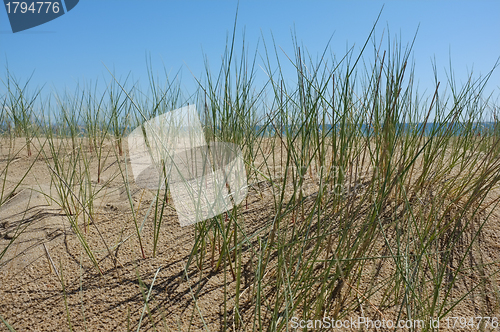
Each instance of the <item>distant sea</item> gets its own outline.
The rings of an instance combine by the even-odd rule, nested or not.
[[[500,134],[500,123],[490,122],[465,123],[457,122],[452,124],[446,123],[432,123],[430,122],[426,124],[422,123],[411,124],[407,123],[403,123],[396,125],[394,129],[402,134],[409,133],[419,133],[424,129],[424,135],[428,136],[432,134],[438,135],[442,135],[447,132],[454,136],[458,136],[467,132],[479,135],[486,135],[495,133]],[[285,136],[288,134],[294,135],[300,133],[302,129],[297,126],[284,126],[274,125],[276,126],[268,125],[266,126],[258,125],[254,127],[256,134],[268,137],[272,137],[276,135],[276,130],[281,130],[281,135]],[[318,125],[318,133],[323,131],[329,135],[341,132],[341,126],[336,124],[335,129],[330,123],[324,126]],[[53,125],[52,132],[58,135],[71,135],[70,127]],[[375,128],[367,124],[361,124],[359,129],[364,136],[375,135]],[[7,123],[1,121],[0,126],[0,134],[8,134],[9,130],[14,130],[13,126],[9,127]],[[78,136],[86,136],[86,129],[83,125],[77,127]],[[119,130],[126,136],[135,128],[123,127]],[[382,126],[377,130],[382,131]],[[109,128],[108,130],[112,135],[112,132]],[[346,126],[352,126],[350,123]]]
[[[456,122],[452,124],[446,123],[415,123],[414,124],[406,123],[397,124],[394,129],[402,134],[416,132],[421,133],[424,129],[424,135],[428,136],[432,134],[438,135],[442,135],[448,132],[453,136],[458,136],[467,132],[482,135],[493,134],[496,130],[496,133],[500,134],[500,123],[490,122],[466,123],[460,123]],[[281,135],[296,134],[301,130],[300,128],[284,127],[280,128],[272,126],[262,127],[264,126],[257,126],[255,130],[262,135],[273,137],[276,133],[276,129],[281,130]],[[359,129],[363,136],[375,135],[376,130],[373,125],[365,124],[361,124]],[[334,129],[331,124],[327,124],[324,129],[320,124],[317,131],[321,132],[323,131],[329,134],[339,133],[341,130],[341,125],[336,125]],[[382,131],[382,125],[378,129],[378,131]]]

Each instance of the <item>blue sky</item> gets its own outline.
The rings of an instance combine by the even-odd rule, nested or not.
[[[236,1],[188,1],[82,0],[72,11],[46,24],[15,34],[11,31],[5,8],[0,8],[0,73],[2,80],[6,77],[6,64],[13,75],[22,82],[33,73],[32,87],[45,85],[43,92],[73,90],[77,82],[108,81],[112,79],[105,65],[121,78],[131,73],[133,80],[147,86],[146,56],[151,57],[153,69],[161,73],[165,70],[172,75],[181,70],[183,87],[192,93],[195,85],[193,75],[200,77],[204,69],[204,55],[208,59],[213,70],[217,70],[226,44],[226,39],[232,32],[237,5]],[[338,56],[344,55],[347,47],[353,46],[358,52],[366,39],[380,10],[385,5],[375,32],[378,38],[389,29],[392,36],[397,34],[404,44],[410,42],[419,26],[417,38],[413,50],[416,74],[421,89],[433,90],[432,59],[435,58],[442,85],[446,80],[445,72],[449,69],[449,60],[451,55],[454,73],[458,83],[466,81],[468,72],[485,75],[500,57],[500,1],[275,1],[240,0],[236,32],[238,50],[245,30],[245,40],[252,52],[260,39],[259,54],[257,64],[261,64],[260,55],[264,55],[262,37],[267,44],[272,44],[272,35],[277,46],[293,57],[291,31],[295,29],[298,39],[312,56],[321,54],[331,36],[330,51]],[[500,70],[496,70],[488,86],[488,91],[500,91]],[[0,92],[5,91],[4,85],[0,83]],[[282,62],[287,59],[282,53]]]

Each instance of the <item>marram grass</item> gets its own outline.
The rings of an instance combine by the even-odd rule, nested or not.
[[[274,55],[265,44],[264,68],[269,80],[261,88],[255,83],[257,58],[249,58],[244,48],[239,60],[234,53],[235,39],[228,46],[219,73],[213,75],[208,69],[195,94],[185,99],[176,80],[159,83],[151,73],[147,93],[112,76],[105,92],[81,88],[73,94],[58,95],[54,104],[42,99],[42,90],[31,91],[7,73],[0,117],[1,131],[0,206],[9,200],[26,178],[13,185],[8,182],[13,163],[20,156],[45,160],[54,190],[49,198],[61,208],[81,246],[81,251],[99,275],[114,273],[103,268],[103,252],[117,270],[124,264],[117,255],[120,245],[136,238],[140,254],[132,260],[143,260],[166,249],[158,246],[167,211],[173,207],[167,189],[153,191],[154,199],[134,201],[124,136],[144,121],[188,103],[197,103],[207,139],[237,143],[243,150],[249,186],[249,197],[229,212],[191,226],[195,236],[182,275],[189,288],[189,312],[192,330],[281,331],[292,330],[292,319],[308,321],[366,316],[375,319],[417,319],[442,318],[469,304],[470,297],[478,295],[476,312],[490,308],[498,315],[500,302],[497,286],[499,262],[478,260],[486,227],[498,222],[493,211],[498,211],[500,171],[498,107],[482,93],[488,78],[470,79],[462,86],[437,80],[431,95],[418,95],[409,49],[393,43],[386,51],[374,47],[375,60],[368,64],[360,60],[369,47],[368,41],[359,56],[350,52],[338,60],[325,54],[315,63],[301,47],[296,46],[295,57],[283,60],[274,44]],[[94,218],[98,200],[111,180],[122,182],[134,233],[111,243]],[[113,318],[125,322],[128,330],[147,328],[162,331],[182,329],[160,309],[154,285],[161,282],[160,266],[148,286],[137,269],[137,282],[143,302],[143,311]],[[217,324],[209,324],[200,302],[207,273],[220,276]],[[64,304],[68,330],[74,329],[71,310],[87,318],[91,314],[67,305],[68,281],[61,268],[61,300]],[[283,67],[293,67],[297,76],[295,83],[286,83]],[[105,168],[116,163],[119,172],[111,178],[101,178]],[[16,328],[8,312],[1,312],[2,323],[11,331]],[[0,255],[0,268],[6,268],[1,259],[24,228],[20,227]],[[154,224],[153,241],[145,240],[144,227],[150,222]],[[446,84],[452,88],[449,94],[442,94]],[[260,213],[251,209],[257,199]],[[21,147],[17,136],[25,139]]]

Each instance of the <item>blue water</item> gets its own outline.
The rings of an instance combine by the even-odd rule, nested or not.
[[[396,125],[396,131],[401,134],[409,133],[416,133],[420,134],[423,130],[425,136],[436,135],[443,135],[447,133],[453,136],[458,136],[466,132],[483,135],[491,134],[495,132],[500,133],[500,123],[495,124],[494,122],[465,123],[455,123],[451,124],[447,123],[427,123],[424,127],[424,123],[411,124],[407,123],[403,123]],[[269,137],[276,135],[276,129],[272,126],[262,127],[264,126],[256,126],[256,132]],[[318,132],[324,132],[328,134],[341,133],[341,125],[336,125],[334,129],[331,124],[327,124],[323,130],[322,124],[318,126]],[[362,124],[359,129],[361,134],[365,136],[374,135],[376,131],[374,127],[367,124]],[[281,132],[283,136],[290,134],[294,135],[299,133],[301,129],[296,127],[295,128],[291,127],[288,128],[282,127]],[[384,129],[379,126],[378,131],[380,132]]]
[[[452,124],[448,123],[438,124],[440,123],[427,123],[424,128],[424,123],[411,124],[407,123],[398,124],[395,129],[401,134],[421,133],[424,130],[424,135],[429,136],[432,134],[437,135],[443,135],[448,132],[451,136],[458,136],[466,132],[483,135],[491,134],[495,132],[500,134],[500,123],[491,122],[465,123],[456,122]],[[256,134],[267,137],[272,137],[276,135],[276,129],[271,125],[264,126],[258,125],[254,127]],[[275,126],[279,129],[280,127],[282,136],[299,134],[302,129],[295,126]],[[69,127],[65,126],[59,126],[53,125],[51,129],[54,134],[61,135],[70,135],[71,131]],[[373,136],[376,129],[367,124],[361,124],[360,133],[365,136]],[[336,133],[340,133],[341,129],[341,125],[336,125],[335,128],[330,124],[326,124],[324,130],[325,134],[330,135]],[[0,122],[0,133],[8,133],[9,129],[7,122]],[[87,135],[85,126],[78,126],[77,131],[79,136],[83,136]],[[126,136],[135,128],[123,127],[119,130]],[[319,124],[317,132],[323,132],[323,127]],[[111,128],[108,128],[109,133],[112,134]],[[378,132],[382,132],[382,127],[380,127]],[[106,128],[98,128],[98,130],[103,130]],[[221,131],[218,127],[216,131]]]

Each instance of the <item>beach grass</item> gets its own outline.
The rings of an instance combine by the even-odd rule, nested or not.
[[[456,310],[467,308],[484,316],[499,314],[498,255],[489,260],[481,255],[485,244],[485,229],[499,222],[500,141],[498,107],[484,89],[490,75],[471,77],[460,87],[450,74],[446,82],[437,77],[431,94],[419,95],[411,57],[413,44],[403,45],[389,38],[385,49],[369,36],[359,53],[351,49],[343,57],[328,57],[328,47],[318,61],[296,42],[294,54],[283,56],[276,44],[264,44],[263,63],[268,80],[262,87],[255,83],[258,55],[249,55],[245,41],[238,59],[233,30],[218,73],[212,74],[207,63],[205,77],[198,78],[199,90],[185,98],[175,79],[162,84],[150,73],[147,93],[112,74],[105,92],[99,93],[96,87],[80,88],[72,94],[57,95],[54,107],[42,97],[41,89],[29,92],[29,78],[24,85],[7,71],[1,114],[0,207],[15,195],[37,160],[44,159],[54,191],[48,196],[62,211],[81,246],[81,253],[99,275],[115,273],[122,263],[117,257],[120,244],[135,240],[140,253],[132,261],[154,257],[166,248],[159,247],[167,211],[173,209],[167,186],[150,192],[155,198],[134,200],[133,181],[127,156],[126,135],[137,126],[154,117],[189,103],[196,104],[207,140],[236,143],[243,151],[249,194],[246,200],[227,212],[191,226],[193,233],[191,248],[181,273],[190,290],[189,302],[192,330],[291,331],[294,321],[318,321],[328,317],[338,320],[361,316],[387,320],[445,318]],[[134,232],[114,242],[95,220],[96,202],[106,195],[105,187],[115,180],[123,186]],[[136,317],[133,312],[114,320],[127,322],[128,330],[184,330],[161,310],[154,284],[166,277],[157,268],[149,285],[135,270],[144,309]],[[200,301],[204,295],[202,279],[219,276],[215,299],[220,319],[214,324],[208,323]],[[74,330],[74,313],[87,318],[91,315],[67,304],[69,280],[60,266],[60,294],[68,329]],[[8,177],[19,157],[28,158],[28,167],[20,182],[11,184]],[[8,312],[0,312],[3,324],[11,331],[17,328]],[[0,261],[19,235],[27,225],[18,226],[9,244],[0,253]],[[115,163],[118,172],[103,179],[104,169]],[[145,239],[144,225],[153,223],[152,241]],[[296,81],[284,76],[285,66],[295,69]],[[374,54],[372,62],[363,60],[370,48]],[[21,146],[14,144],[20,136],[26,142]],[[113,269],[104,267],[106,259],[112,261]]]

